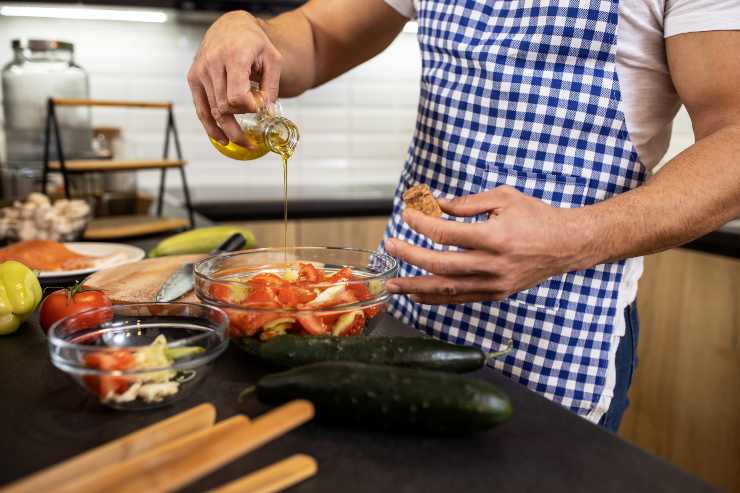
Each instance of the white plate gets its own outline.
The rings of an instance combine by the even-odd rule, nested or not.
[[[94,267],[84,269],[60,271],[41,271],[38,278],[45,279],[49,279],[90,274],[96,271],[137,261],[143,259],[146,255],[144,250],[135,246],[119,243],[87,242],[70,242],[64,244],[68,249],[76,253],[96,257],[111,257]]]

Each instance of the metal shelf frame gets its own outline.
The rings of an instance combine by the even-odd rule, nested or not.
[[[163,202],[167,168],[175,167],[179,169],[188,216],[189,227],[193,228],[195,223],[191,197],[185,171],[180,141],[175,122],[172,103],[167,102],[161,103],[154,102],[48,98],[45,132],[44,161],[42,180],[42,192],[47,193],[49,173],[55,172],[62,174],[64,184],[65,198],[71,198],[71,191],[68,176],[72,174],[98,172],[116,172],[149,169],[160,169],[157,203],[157,216],[162,218],[163,210]],[[134,164],[127,167],[116,166],[116,161],[110,161],[110,169],[106,169],[102,162],[93,169],[74,169],[73,160],[68,168],[64,154],[60,128],[57,117],[56,108],[62,106],[85,106],[156,109],[165,109],[167,113],[167,118],[161,166],[154,165],[138,167]],[[57,160],[52,167],[50,157],[52,144],[51,139],[53,131],[57,154]],[[180,164],[172,166],[173,161],[169,159],[171,141],[174,145],[176,159]],[[157,163],[148,159],[147,163]]]

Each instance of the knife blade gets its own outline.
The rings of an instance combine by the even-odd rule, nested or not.
[[[188,293],[193,287],[193,278],[194,262],[188,262],[181,267],[168,278],[157,293],[155,300],[157,302],[170,302]],[[234,233],[223,243],[211,252],[211,255],[216,255],[222,253],[235,251],[240,249],[245,245],[246,241],[244,237],[239,233]]]

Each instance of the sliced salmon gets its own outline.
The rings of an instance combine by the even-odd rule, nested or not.
[[[61,243],[45,240],[26,240],[0,249],[0,261],[15,260],[20,262],[33,269],[45,271],[62,271],[84,269],[92,267],[101,259],[95,257],[78,254],[70,250]]]

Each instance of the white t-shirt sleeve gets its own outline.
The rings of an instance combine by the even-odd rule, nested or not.
[[[740,0],[665,0],[664,23],[664,37],[668,37],[691,32],[726,30],[740,30]]]
[[[414,0],[385,0],[386,3],[392,7],[402,15],[410,19],[416,19],[416,8],[414,4]]]

